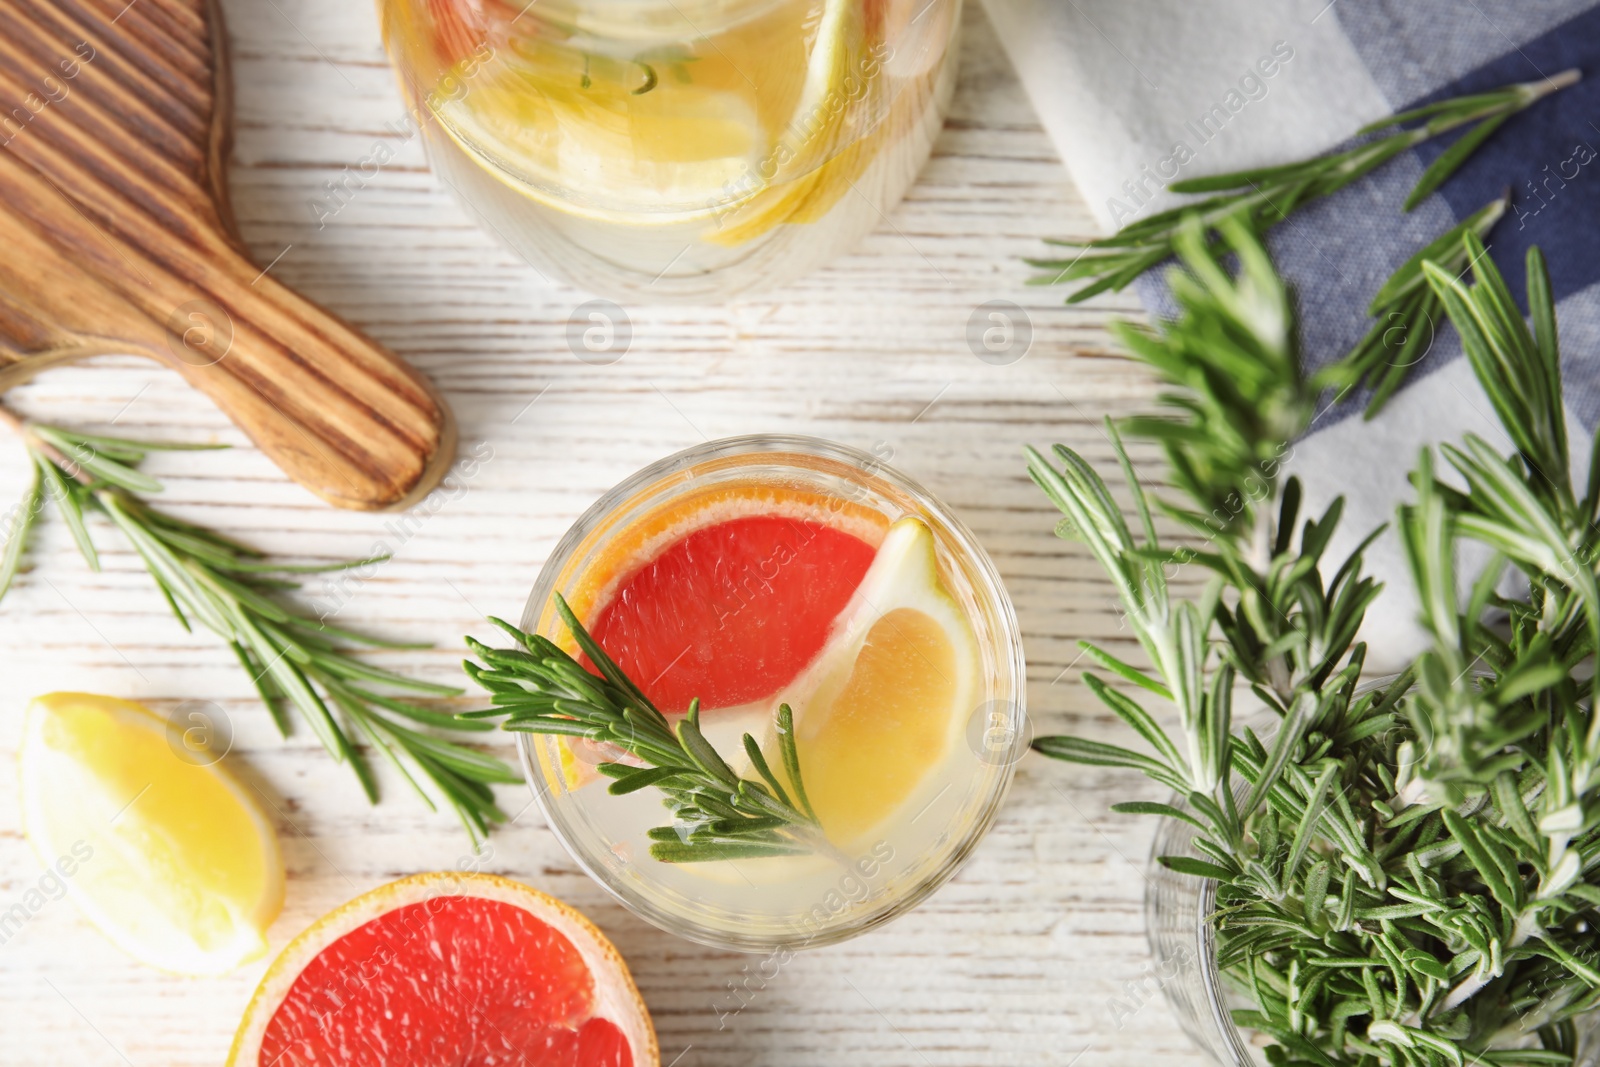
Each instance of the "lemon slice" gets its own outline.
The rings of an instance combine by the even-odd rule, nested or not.
[[[905,517],[892,525],[816,667],[784,697],[794,709],[797,748],[805,790],[824,830],[840,846],[861,842],[904,810],[949,757],[978,701],[981,662],[976,640],[966,616],[940,580],[933,532],[921,520]]]
[[[566,213],[605,222],[664,225],[707,218],[755,168],[767,140],[749,82],[732,83],[700,63],[657,71],[657,64],[588,55],[561,41],[517,37],[493,63],[475,71],[468,90],[457,97],[433,101],[443,130],[470,153],[490,160],[488,171],[518,192]]]
[[[753,165],[760,148],[758,117],[748,103],[735,93],[681,86],[637,97],[618,83],[594,80],[588,90],[579,89],[579,74],[528,64],[497,72],[461,101],[442,106],[443,128],[460,142],[502,164],[488,169],[520,192],[574,214],[610,221],[678,222],[707,215]]]
[[[517,37],[491,62],[454,81],[465,90],[431,99],[444,131],[470,155],[489,160],[487,171],[519,193],[570,215],[605,223],[651,227],[717,221],[708,241],[733,246],[766,232],[814,200],[818,184],[843,188],[861,168],[848,128],[867,93],[878,93],[878,60],[868,54],[865,10],[859,0],[826,0],[808,49],[798,8],[796,24],[743,35],[735,30],[689,64],[588,55],[565,40]],[[850,157],[842,168],[830,164],[839,156]]]
[[[797,214],[822,190],[842,191],[861,170],[867,158],[861,139],[847,145],[846,119],[861,109],[860,98],[877,89],[876,63],[868,61],[864,7],[858,0],[828,0],[822,14],[798,104],[763,165],[753,176],[761,179],[742,203],[723,212],[716,231],[707,238],[720,245],[733,247],[758,237],[784,221],[796,220]]]
[[[75,870],[66,880],[70,894],[87,918],[113,942],[140,961],[168,971],[189,975],[219,975],[266,953],[265,932],[282,907],[285,874],[275,832],[236,781],[203,749],[197,754],[168,732],[176,729],[138,703],[93,694],[55,693],[37,698],[28,711],[20,759],[24,828],[41,861],[54,867],[70,856]]]

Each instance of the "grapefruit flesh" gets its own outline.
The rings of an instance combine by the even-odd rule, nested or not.
[[[445,1064],[460,1067],[652,1067],[659,1063],[647,1015],[623,963],[602,935],[568,907],[527,887],[489,876],[431,875],[395,882],[328,915],[289,946],[268,974],[245,1016],[230,1064],[254,1067],[376,1067],[398,1064]]]
[[[325,948],[301,974],[269,1024],[262,1046],[262,1062],[277,1064],[328,1062],[332,1051],[341,1063],[448,1063],[474,1067],[507,1064],[632,1067],[632,1056],[620,1031],[609,1020],[593,1018],[593,979],[572,944],[531,914],[507,903],[463,896],[436,898],[389,911]],[[382,973],[367,976],[380,961],[386,965]]]
[[[706,709],[733,707],[768,698],[792,682],[823,648],[835,618],[845,608],[872,562],[876,547],[852,532],[812,520],[776,515],[748,515],[709,524],[688,532],[620,582],[589,630],[599,644],[665,713],[682,713],[697,696]]]

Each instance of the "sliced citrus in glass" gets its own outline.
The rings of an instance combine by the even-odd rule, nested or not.
[[[765,736],[773,713],[772,696],[793,681],[818,657],[835,621],[857,590],[889,523],[881,513],[838,498],[785,486],[746,483],[714,487],[684,495],[637,518],[606,545],[573,585],[568,601],[602,647],[667,715],[682,714],[696,697],[702,702],[702,728],[713,745],[729,756],[740,753],[743,733]],[[620,755],[596,752],[562,741],[562,767],[569,789],[593,779],[593,763]]]
[[[28,712],[20,758],[23,818],[27,836],[42,862],[53,866],[70,856],[78,869],[66,880],[70,897],[106,936],[136,959],[167,971],[192,975],[219,975],[266,953],[265,931],[281,909],[285,876],[275,831],[239,783],[203,749],[198,752],[170,734],[176,729],[139,703],[84,693],[54,693],[34,699]]]
[[[967,735],[995,707],[1013,723],[1020,718],[1021,657],[1015,619],[996,571],[969,531],[932,496],[874,455],[812,438],[762,435],[711,442],[656,462],[613,488],[579,519],[553,552],[528,598],[520,628],[575,650],[558,607],[564,597],[585,630],[636,594],[632,641],[611,642],[625,659],[671,626],[689,576],[729,574],[728,558],[767,560],[771,550],[690,552],[698,566],[658,566],[655,581],[641,582],[644,569],[727,522],[725,533],[760,531],[741,520],[776,513],[857,537],[871,549],[868,565],[840,575],[814,571],[790,601],[763,588],[737,608],[759,622],[721,653],[758,669],[762,683],[743,690],[710,663],[683,691],[724,686],[725,699],[749,702],[705,711],[700,723],[720,762],[688,733],[684,758],[749,799],[770,792],[772,817],[739,826],[725,813],[719,791],[697,772],[621,780],[622,788],[564,788],[559,760],[566,723],[523,721],[542,728],[518,736],[519,753],[528,771],[548,823],[579,865],[639,916],[706,944],[745,948],[826,944],[852,936],[908,909],[949,878],[993,819],[1013,764],[985,759]],[[687,767],[659,744],[658,728],[615,706],[601,718],[573,709],[618,744],[598,759]],[[799,654],[769,672],[761,656],[796,605],[806,607],[813,657],[790,679]],[[681,634],[720,643],[723,613],[711,613]],[[681,642],[649,657],[657,662],[683,651]],[[629,720],[653,735],[629,739]],[[505,704],[533,704],[508,691]],[[768,566],[763,578],[790,581]],[[814,610],[805,596],[828,601]]]
[[[534,16],[514,19],[505,33],[487,40],[479,18],[444,0],[431,0],[432,44],[449,63],[427,100],[437,111],[445,131],[465,149],[494,163],[490,171],[517,190],[580,217],[655,226],[715,217],[727,223],[708,238],[721,246],[743,243],[786,221],[808,221],[826,212],[873,157],[882,139],[870,136],[884,109],[880,54],[870,52],[869,10],[860,0],[824,0],[819,10],[806,4],[785,4],[725,30],[709,48],[696,43],[620,57],[584,50],[581,27],[546,27]],[[686,22],[684,33],[698,39],[702,33]],[[479,52],[461,59],[472,40]]]
[[[651,68],[609,60],[604,65],[566,49],[537,42],[520,43],[521,55],[475,77],[467,94],[439,105],[446,132],[499,165],[496,169],[527,179],[513,183],[519,191],[544,198],[545,189],[560,197],[562,209],[600,219],[624,214],[641,221],[673,222],[709,212],[725,195],[724,189],[753,167],[764,140],[755,109],[741,94],[693,85],[638,94]]]
[[[683,43],[666,46],[641,40],[636,54],[606,54],[585,43],[619,32],[614,25],[590,34],[580,25],[559,27],[540,20],[537,10],[502,27],[478,62],[469,60],[458,75],[447,76],[429,98],[453,139],[497,165],[491,168],[514,188],[579,216],[636,224],[665,224],[706,217],[743,195],[790,118],[805,87],[810,56],[807,4],[784,4],[727,29],[711,41],[686,20],[681,27]]]
[[[765,158],[745,176],[746,198],[719,210],[719,225],[707,238],[720,245],[735,246],[750,241],[781,223],[808,221],[823,214],[862,172],[879,146],[869,130],[880,114],[883,92],[879,58],[870,53],[866,6],[858,0],[827,0],[818,26],[815,45],[807,59],[805,79],[794,112],[768,148]],[[800,217],[810,204],[826,201],[809,219]]]

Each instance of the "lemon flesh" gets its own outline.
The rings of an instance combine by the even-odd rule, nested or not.
[[[138,703],[93,694],[55,693],[37,698],[29,708],[21,752],[22,807],[26,834],[42,862],[59,870],[64,856],[73,859],[67,890],[87,918],[113,942],[141,962],[186,976],[222,974],[267,952],[265,932],[282,907],[285,873],[274,830],[238,784],[203,748],[197,751],[169,733],[177,729]]]
[[[440,82],[457,90],[431,99],[445,133],[469,154],[488,161],[488,171],[517,191],[564,213],[633,227],[716,222],[706,239],[723,246],[740,245],[786,221],[815,221],[860,174],[878,146],[862,146],[860,126],[883,106],[879,60],[869,53],[865,12],[859,0],[823,0],[778,4],[770,13],[704,38],[649,50],[634,59],[595,54],[558,34],[515,33],[488,62],[456,64]],[[417,28],[401,27],[409,41]]]
[[[979,654],[970,623],[940,580],[933,532],[917,518],[904,518],[893,524],[818,667],[808,692],[794,694],[796,742],[803,786],[825,832],[839,845],[856,843],[887,826],[947,761],[969,715],[978,704]]]

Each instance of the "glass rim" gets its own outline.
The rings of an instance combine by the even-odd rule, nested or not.
[[[1197,892],[1194,919],[1196,933],[1197,963],[1206,1005],[1231,1061],[1228,1067],[1254,1067],[1261,1062],[1258,1056],[1252,1055],[1244,1038],[1245,1029],[1234,1022],[1225,998],[1224,981],[1217,957],[1216,926],[1209,918],[1215,913],[1218,882],[1211,878],[1203,878]],[[1401,673],[1392,673],[1357,682],[1354,695],[1359,696],[1387,687],[1400,677]],[[1150,865],[1158,864],[1157,853],[1162,844],[1162,835],[1158,829],[1149,860]],[[1154,955],[1160,951],[1154,942],[1155,928],[1147,919],[1147,936]],[[1152,889],[1146,888],[1147,901]],[[1407,692],[1417,688],[1415,682]],[[1175,793],[1174,806],[1179,806]]]
[[[519,626],[533,633],[572,557],[596,529],[625,502],[679,474],[686,486],[693,482],[695,469],[708,462],[755,454],[799,455],[845,463],[884,481],[913,500],[951,536],[968,565],[976,590],[995,615],[998,672],[1010,682],[1010,691],[1003,694],[1012,709],[1013,725],[1020,731],[1026,721],[1026,674],[1020,628],[1010,596],[991,557],[964,523],[924,487],[876,456],[855,447],[808,435],[766,433],[735,436],[703,442],[657,460],[614,485],[581,514],[549,554],[526,601]],[[910,911],[952,878],[992,827],[1013,780],[1018,758],[1000,768],[982,803],[961,826],[961,839],[937,866],[921,875],[915,884],[859,918],[804,935],[737,932],[687,919],[640,894],[628,893],[580,847],[556,803],[535,753],[536,735],[518,733],[516,746],[521,767],[550,831],[581,870],[632,913],[664,931],[707,946],[743,951],[816,948],[843,941],[882,925]]]

